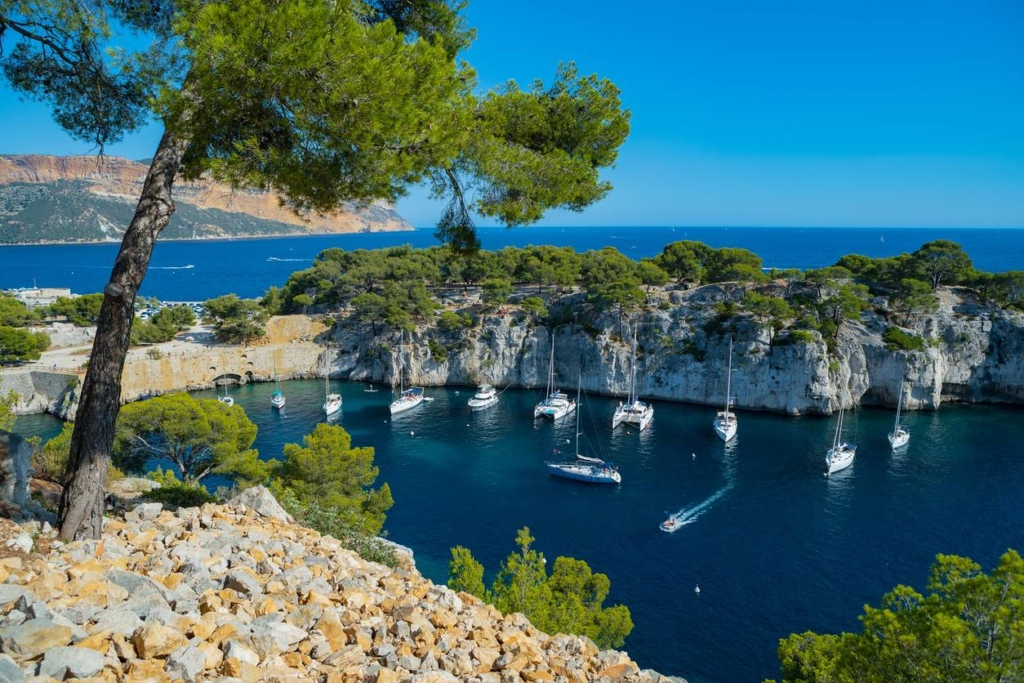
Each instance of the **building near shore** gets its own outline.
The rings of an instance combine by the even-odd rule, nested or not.
[[[43,288],[33,287],[31,288],[22,288],[6,291],[22,302],[29,308],[36,308],[51,305],[60,297],[70,298],[78,295],[73,295],[69,288]]]

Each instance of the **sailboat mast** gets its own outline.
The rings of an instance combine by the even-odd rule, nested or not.
[[[732,335],[730,337],[729,354],[727,376],[727,387],[725,399],[725,413],[726,423],[728,423],[731,388],[731,365],[733,345]]]
[[[581,391],[581,374],[578,378],[577,399],[576,421],[576,425],[575,429],[576,433],[575,438],[575,452],[578,458],[580,454],[579,444],[580,426],[580,413],[583,411],[580,405]]]
[[[554,333],[552,329],[551,338],[551,345],[549,361],[549,374],[546,397],[549,397],[554,391],[554,340]]]
[[[898,399],[897,411],[896,415],[894,431],[899,428],[900,424],[901,406],[902,402],[903,388],[903,384],[901,383]]]
[[[631,372],[628,404],[632,405],[636,402],[635,387],[636,354],[637,350],[637,333],[636,329],[637,327],[635,324],[633,332],[633,342],[631,368]]]

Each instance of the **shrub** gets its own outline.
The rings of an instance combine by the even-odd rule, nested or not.
[[[458,332],[469,326],[471,322],[471,318],[467,315],[463,315],[450,311],[444,311],[439,317],[437,323],[437,327],[441,332],[450,333]]]
[[[814,335],[810,330],[796,329],[791,329],[789,332],[789,337],[790,343],[797,344],[812,344],[816,340]]]
[[[901,329],[894,327],[888,327],[881,337],[890,351],[923,351],[925,348],[925,340],[918,336],[906,332]]]
[[[446,362],[448,358],[448,349],[442,344],[432,339],[428,339],[428,343],[427,343],[432,359],[439,364],[442,364]]]

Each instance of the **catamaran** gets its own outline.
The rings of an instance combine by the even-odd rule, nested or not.
[[[559,391],[554,385],[554,335],[552,335],[551,351],[549,363],[549,375],[546,395],[544,399],[535,406],[534,417],[546,417],[557,420],[574,411],[576,407],[576,401],[569,398],[566,394]]]
[[[736,415],[730,412],[730,407],[732,400],[730,395],[731,389],[731,371],[733,344],[732,336],[730,336],[728,369],[727,374],[726,396],[724,410],[717,413],[713,423],[715,433],[725,442],[731,440],[736,434],[738,426],[738,421]]]
[[[398,398],[390,404],[390,413],[393,415],[407,411],[421,404],[424,400],[424,390],[420,387],[411,387],[408,389],[404,389],[404,363],[402,363],[402,353],[401,348],[404,348],[404,332],[401,333],[399,358],[400,363],[399,372],[400,392]]]
[[[654,408],[638,399],[635,388],[636,362],[637,345],[636,340],[636,327],[634,327],[629,393],[626,403],[620,402],[613,416],[612,425],[613,429],[622,424],[633,424],[641,431],[649,425],[653,417]]]
[[[903,386],[901,382],[894,427],[893,431],[888,434],[888,439],[893,450],[906,446],[909,442],[910,436],[909,430],[905,425],[901,423],[901,410],[903,391]]]
[[[616,467],[612,464],[598,458],[586,456],[580,453],[579,438],[580,434],[579,411],[577,411],[576,428],[575,460],[564,462],[547,461],[546,466],[551,475],[589,483],[598,483],[617,484],[621,482],[621,476]],[[576,402],[579,402],[579,388]]]
[[[854,459],[856,450],[856,445],[842,441],[841,435],[844,416],[844,409],[841,405],[832,447],[827,453],[825,458],[827,467],[826,476],[849,467],[852,463]]]

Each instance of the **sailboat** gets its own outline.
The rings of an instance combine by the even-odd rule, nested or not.
[[[621,476],[616,467],[612,464],[598,458],[583,455],[580,451],[579,438],[580,434],[579,411],[577,411],[576,426],[575,460],[563,462],[549,461],[545,463],[550,474],[560,477],[588,483],[596,483],[617,484],[621,482]],[[580,391],[579,384],[576,403],[579,403]]]
[[[641,432],[649,425],[653,417],[653,406],[646,404],[638,399],[635,389],[636,363],[636,353],[637,349],[636,336],[636,327],[633,328],[633,345],[629,391],[626,403],[620,402],[613,416],[612,429],[623,423],[636,425]]]
[[[738,424],[737,416],[729,411],[732,400],[730,395],[731,389],[731,370],[733,346],[733,341],[730,335],[729,356],[727,376],[726,396],[724,410],[717,413],[713,423],[715,433],[726,443],[736,435]]]
[[[322,409],[328,418],[340,411],[342,407],[342,396],[338,393],[332,393],[330,390],[329,371],[330,365],[328,361],[325,366],[325,400]]]
[[[887,435],[893,451],[908,444],[910,437],[909,431],[905,425],[901,423],[901,411],[903,391],[903,384],[901,383],[894,426],[893,431]]]
[[[400,392],[398,398],[390,404],[390,413],[393,415],[407,411],[421,404],[424,400],[424,390],[420,387],[412,387],[404,389],[404,363],[401,363],[401,349],[404,348],[404,330],[400,339],[400,365],[399,372]]]
[[[569,398],[566,394],[559,391],[554,385],[554,335],[552,334],[551,350],[549,362],[549,375],[545,398],[536,405],[534,411],[534,418],[541,417],[546,417],[557,420],[574,411],[576,407],[576,401]]]
[[[228,385],[226,379],[223,384],[225,391],[224,396],[218,396],[218,401],[228,406],[232,406],[234,403],[234,399],[228,395]]]
[[[827,469],[826,476],[849,467],[852,463],[854,459],[856,450],[856,445],[842,441],[841,435],[845,409],[841,405],[832,447],[827,453],[825,458]]]
[[[276,365],[276,360],[275,358],[274,366],[275,390],[272,394],[270,401],[272,408],[282,409],[285,405],[286,401],[284,394],[281,390]]]

